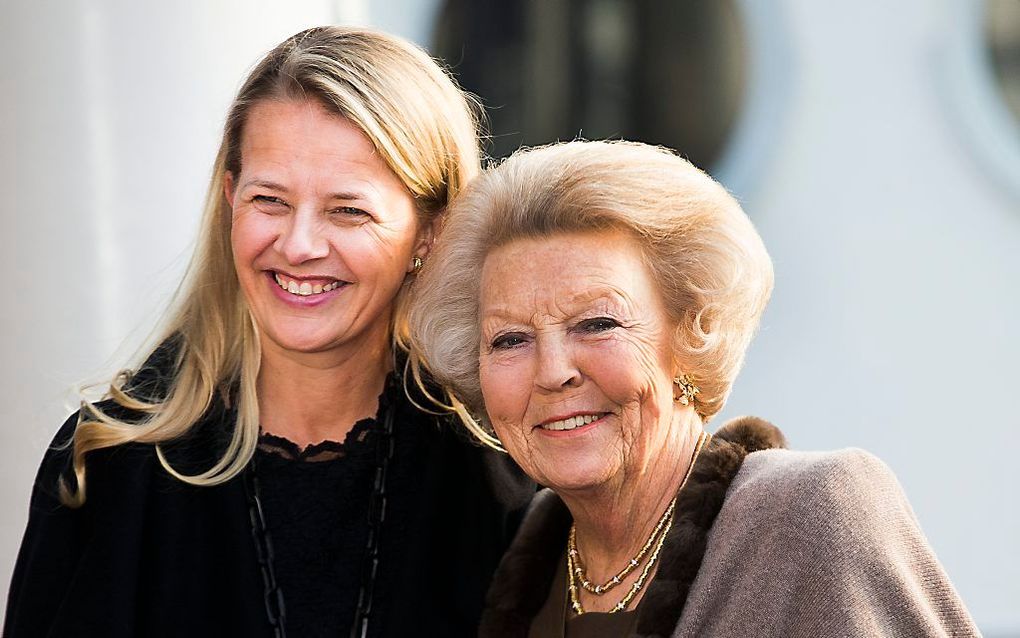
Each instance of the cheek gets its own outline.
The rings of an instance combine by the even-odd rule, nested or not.
[[[528,390],[530,385],[526,372],[526,367],[519,362],[495,362],[489,357],[481,357],[479,375],[481,388],[486,411],[494,428],[506,430],[508,434],[512,434],[509,430],[518,429],[525,416],[530,396]]]
[[[621,405],[638,402],[647,392],[650,386],[650,370],[645,357],[628,343],[618,341],[590,351],[588,359],[584,366],[591,378],[608,398]]]
[[[238,267],[239,272],[246,266],[250,266],[252,261],[268,249],[273,243],[277,234],[276,226],[271,219],[261,219],[257,216],[249,213],[239,213],[232,218],[230,240],[235,263]]]
[[[399,260],[398,256],[399,252],[393,244],[379,241],[374,237],[365,232],[341,232],[331,237],[332,250],[340,256],[357,279],[361,280],[396,277],[400,269],[398,264]]]
[[[349,268],[359,279],[378,278],[393,279],[402,281],[407,273],[415,240],[414,226],[398,232],[390,230],[362,228],[352,232],[342,232],[331,239],[334,251],[343,258]]]
[[[663,389],[669,393],[669,379],[657,350],[640,343],[630,343],[620,340],[590,358],[588,366],[591,378],[596,382],[600,390],[611,402],[636,415],[641,421],[656,420],[663,411],[662,401]]]

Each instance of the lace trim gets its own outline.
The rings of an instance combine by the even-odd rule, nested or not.
[[[346,457],[357,448],[362,448],[371,437],[375,428],[378,424],[376,420],[371,418],[358,421],[342,442],[331,440],[325,440],[302,448],[296,443],[285,437],[262,432],[259,439],[258,448],[261,452],[285,459],[289,461],[304,462],[321,462],[330,461]]]
[[[324,462],[337,460],[355,453],[368,453],[372,450],[366,445],[377,432],[380,426],[380,416],[385,413],[392,400],[392,393],[398,389],[395,373],[391,372],[388,376],[382,392],[378,398],[378,407],[376,416],[362,419],[357,421],[342,441],[326,440],[303,447],[285,437],[260,431],[258,448],[261,452],[290,461],[303,462]]]

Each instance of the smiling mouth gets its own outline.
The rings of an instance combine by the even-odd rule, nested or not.
[[[289,293],[298,296],[309,296],[321,294],[334,290],[347,283],[339,280],[324,278],[307,281],[297,281],[274,271],[273,276],[275,282],[280,288]]]
[[[604,417],[610,413],[597,413],[595,414],[587,414],[577,415],[563,419],[539,424],[537,427],[544,430],[555,431],[567,431],[576,429],[590,424]]]

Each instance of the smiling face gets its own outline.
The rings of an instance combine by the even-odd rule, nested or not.
[[[385,345],[395,298],[415,256],[425,255],[428,236],[419,226],[415,201],[360,129],[346,119],[328,112],[316,102],[265,100],[250,108],[241,141],[241,168],[238,175],[226,174],[225,191],[233,209],[231,235],[235,269],[246,299],[263,338],[263,348],[272,345],[290,352],[325,352],[362,339],[363,345]]]
[[[679,411],[691,409],[673,405],[672,325],[636,242],[620,232],[558,234],[549,238],[517,240],[492,251],[484,262],[480,303],[480,380],[486,410],[493,428],[511,455],[533,479],[546,486],[565,491],[619,487],[624,480],[637,480],[653,471],[665,451],[682,449],[682,428],[676,426]]]

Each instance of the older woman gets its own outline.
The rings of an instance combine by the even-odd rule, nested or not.
[[[412,336],[438,379],[458,398],[471,428],[503,446],[532,478],[550,488],[538,494],[488,593],[482,636],[856,636],[977,635],[976,629],[922,535],[893,476],[881,462],[864,452],[804,453],[785,451],[782,433],[762,419],[739,418],[709,435],[703,426],[723,407],[774,282],[770,260],[751,223],[724,189],[686,161],[663,149],[632,143],[572,142],[518,153],[474,182],[454,205],[433,260],[416,283]]]
[[[485,588],[535,487],[499,456],[478,449],[461,431],[419,409],[401,379],[405,290],[429,255],[434,225],[454,195],[479,171],[476,123],[470,101],[427,54],[404,40],[373,31],[327,27],[300,32],[273,49],[252,71],[232,104],[212,176],[198,251],[162,338],[140,369],[119,375],[109,386],[109,400],[84,407],[65,424],[45,458],[33,492],[30,519],[11,585],[4,636],[408,636],[423,628],[448,636],[475,634]]]

